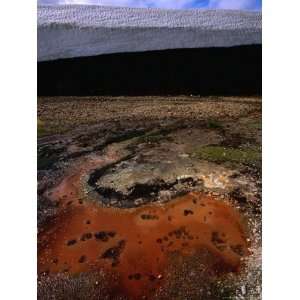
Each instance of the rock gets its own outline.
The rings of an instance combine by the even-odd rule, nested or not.
[[[246,288],[247,287],[243,286],[241,288],[242,295],[246,295]]]
[[[143,204],[143,199],[141,198],[137,199],[134,201],[134,203],[136,206]]]
[[[189,154],[184,153],[182,154],[177,155],[181,158],[188,158],[189,156]]]
[[[159,197],[160,199],[165,201],[170,200],[172,195],[171,196],[171,192],[166,190],[163,190],[159,192]]]

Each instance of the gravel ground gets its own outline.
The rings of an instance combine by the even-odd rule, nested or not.
[[[257,97],[242,98],[238,97],[202,97],[198,96],[156,97],[148,97],[46,97],[38,97],[38,118],[43,124],[43,130],[47,133],[61,133],[82,125],[98,124],[99,122],[110,121],[151,120],[178,119],[188,119],[192,122],[200,119],[234,118],[261,110],[261,99]]]

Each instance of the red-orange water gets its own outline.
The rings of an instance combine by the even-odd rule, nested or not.
[[[47,272],[51,273],[66,272],[73,274],[102,269],[108,272],[117,273],[120,277],[119,286],[123,293],[129,297],[138,299],[163,283],[165,270],[169,262],[168,258],[170,253],[176,251],[182,255],[195,255],[197,250],[205,248],[217,258],[216,263],[221,269],[225,266],[231,270],[238,270],[241,256],[247,255],[247,245],[238,213],[228,205],[211,197],[198,193],[191,193],[163,205],[151,204],[133,209],[106,208],[92,201],[81,201],[79,195],[79,174],[67,178],[56,188],[52,192],[52,199],[60,199],[61,205],[61,211],[55,219],[39,234],[38,273]]]

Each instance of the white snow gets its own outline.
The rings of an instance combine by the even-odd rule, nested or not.
[[[54,6],[38,6],[38,61],[42,61],[83,56],[90,56],[110,53],[131,52],[184,48],[215,47],[227,47],[241,45],[261,44],[261,12],[257,12],[226,10],[175,10],[159,9],[127,8],[100,6],[76,5],[58,5]]]

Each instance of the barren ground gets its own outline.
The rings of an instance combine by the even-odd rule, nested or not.
[[[38,299],[256,299],[261,298],[261,98],[179,96],[175,97],[43,97],[38,99]]]

